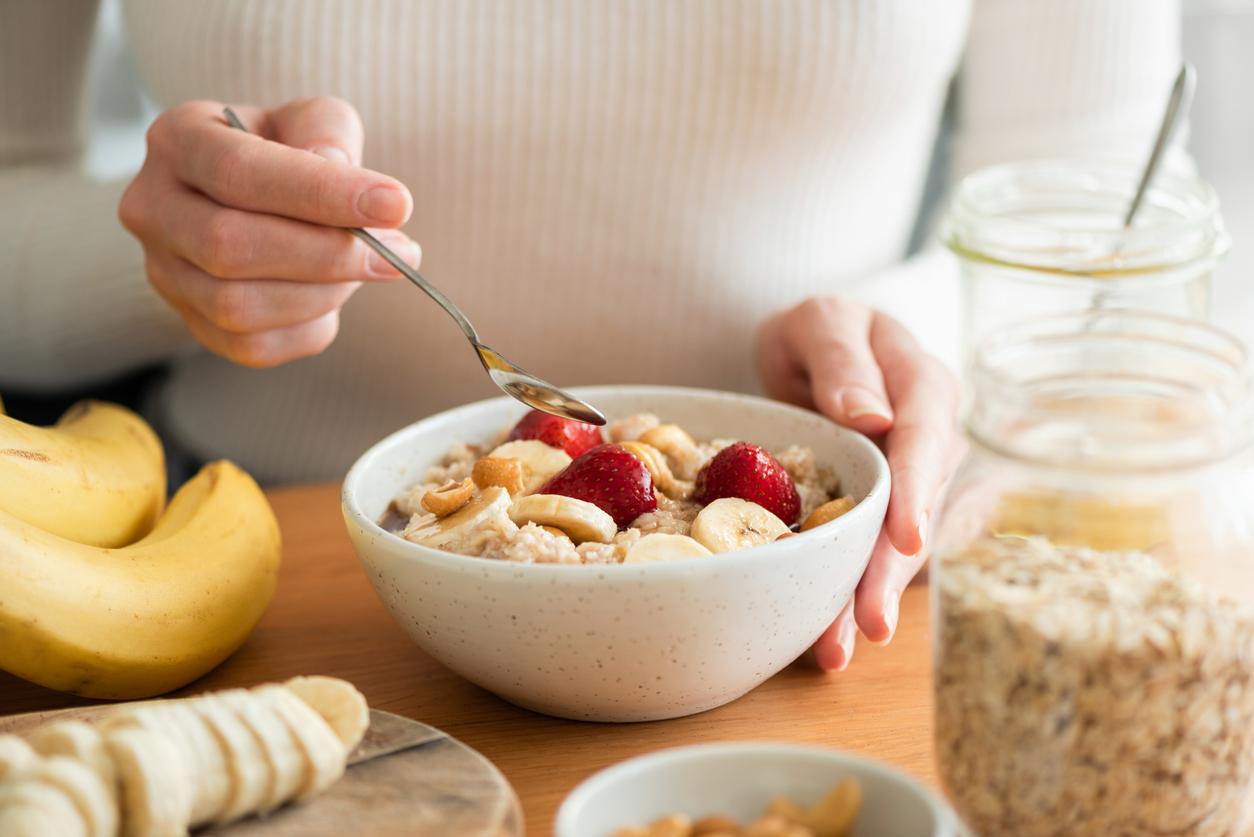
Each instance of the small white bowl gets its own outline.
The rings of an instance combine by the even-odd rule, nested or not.
[[[860,783],[864,798],[853,833],[854,837],[956,837],[964,833],[955,814],[939,797],[914,778],[890,766],[841,751],[795,745],[751,742],[709,744],[666,750],[625,761],[591,776],[570,793],[556,815],[556,837],[611,837],[619,827],[646,824],[661,817],[680,812],[695,818],[720,813],[745,824],[761,815],[772,798],[783,795],[807,807],[825,795],[839,781],[852,777]]]
[[[884,517],[889,494],[888,467],[881,453],[870,441],[811,412],[755,397],[691,389],[621,386],[575,390],[613,418],[651,411],[703,438],[735,437],[775,448],[796,444],[812,447],[819,463],[839,473],[843,489],[861,502],[833,523],[745,552],[652,565],[527,565],[451,554],[413,544],[377,526],[390,501],[413,484],[457,442],[487,440],[518,419],[524,408],[507,398],[476,403],[427,418],[388,437],[367,451],[350,470],[343,487],[343,509],[351,540],[378,594],[395,618],[423,649],[456,673],[514,703],[543,713],[581,720],[640,721],[683,716],[720,706],[748,692],[799,656],[830,623],[848,601],[863,572]]]

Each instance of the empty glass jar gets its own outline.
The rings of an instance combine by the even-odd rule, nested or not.
[[[1208,316],[1211,272],[1229,246],[1214,191],[1197,177],[1161,171],[1148,191],[1132,229],[1124,230],[1121,222],[1135,190],[1140,167],[1130,163],[1095,159],[1024,162],[993,167],[972,174],[961,182],[943,225],[942,238],[960,260],[964,295],[963,358],[968,358],[982,336],[1013,321],[1091,307],[1143,309],[1202,320]]]
[[[950,491],[934,543],[933,594],[936,745],[940,774],[959,812],[979,835],[1138,834],[1239,835],[1254,826],[1254,409],[1246,352],[1238,340],[1202,323],[1147,313],[1091,311],[1034,320],[992,335],[977,351],[971,371],[973,401],[966,420],[971,450]]]

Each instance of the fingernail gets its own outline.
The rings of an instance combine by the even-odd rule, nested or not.
[[[838,639],[838,643],[843,653],[843,659],[836,670],[843,671],[848,667],[852,660],[854,654],[857,629],[855,620],[850,618],[841,627]]]
[[[359,196],[357,203],[358,210],[364,215],[377,221],[388,224],[393,224],[402,219],[407,211],[407,202],[403,193],[397,189],[389,187],[380,186],[369,189]]]
[[[861,387],[848,387],[842,391],[840,402],[847,418],[854,419],[870,416],[887,421],[892,421],[891,410],[884,401],[868,390]]]
[[[309,149],[312,153],[329,160],[351,165],[352,163],[351,159],[347,152],[338,147],[332,146],[319,146]]]
[[[899,618],[899,594],[893,591],[888,591],[883,606],[883,613],[884,623],[887,630],[887,636],[881,640],[875,642],[876,645],[883,646],[890,644],[894,637]]]
[[[918,537],[920,546],[914,555],[922,551],[926,545],[929,532],[930,516],[929,512],[925,511],[920,516],[918,520],[917,527]]]
[[[380,240],[408,264],[412,265],[418,260],[418,248],[413,242],[406,238],[397,237],[393,240],[386,239],[380,236]],[[399,275],[395,268],[381,255],[371,249],[366,268],[371,275],[382,277],[394,277]]]

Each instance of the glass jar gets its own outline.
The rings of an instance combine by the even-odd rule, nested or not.
[[[936,749],[940,775],[959,812],[979,835],[1248,834],[1254,823],[1254,407],[1246,352],[1238,340],[1204,324],[1150,313],[1092,310],[1030,321],[992,335],[978,350],[971,370],[973,401],[966,418],[971,449],[950,490],[935,534],[932,590]]]
[[[942,239],[960,259],[963,289],[963,357],[968,359],[981,337],[1000,326],[1028,318],[1095,307],[1148,310],[1197,319],[1208,318],[1211,271],[1229,247],[1213,189],[1196,177],[1161,171],[1149,189],[1131,230],[1122,228],[1122,219],[1135,191],[1140,166],[1114,159],[1036,161],[1001,165],[979,171],[962,180],[942,227]]]

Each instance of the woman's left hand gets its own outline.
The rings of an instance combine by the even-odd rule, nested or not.
[[[956,416],[959,390],[956,379],[940,361],[927,353],[897,320],[858,303],[837,297],[812,298],[767,320],[759,330],[756,351],[759,374],[770,396],[817,410],[839,423],[873,437],[881,437],[892,475],[892,488],[885,524],[854,598],[813,646],[815,660],[823,670],[843,670],[851,661],[857,629],[873,642],[887,643],[896,631],[901,593],[924,564],[929,527],[944,489],[966,447],[957,431]]]

